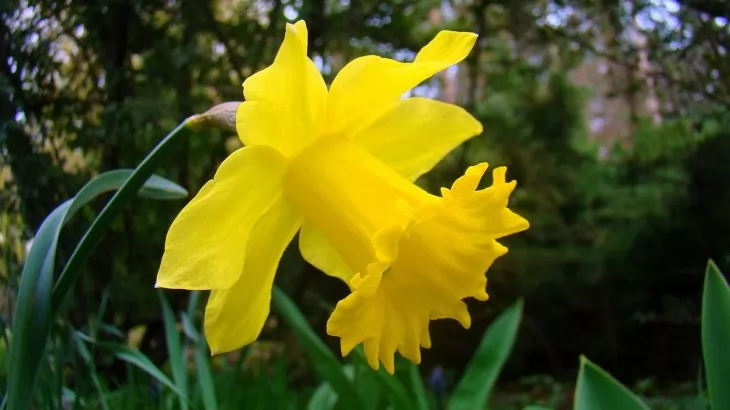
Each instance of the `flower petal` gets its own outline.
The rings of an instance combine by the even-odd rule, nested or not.
[[[157,278],[156,287],[196,290],[205,289],[224,289],[230,287],[238,280],[243,268],[245,251],[250,233],[259,217],[271,206],[281,189],[281,182],[285,169],[285,159],[274,150],[268,147],[258,146],[239,149],[229,156],[220,166],[213,180],[207,182],[192,201],[186,205],[173,222],[167,234],[165,248]]]
[[[323,117],[327,91],[323,78],[314,64],[307,56],[307,31],[305,23],[301,21],[293,25],[287,24],[285,38],[272,65],[248,78],[243,84],[245,101],[239,106],[236,119],[236,125],[239,137],[245,145],[269,145],[287,156],[292,155],[312,141],[319,133]]]
[[[250,343],[258,337],[269,314],[273,281],[281,256],[301,224],[301,216],[289,202],[280,197],[277,201],[260,219],[251,233],[249,244],[245,252],[247,260],[240,278],[231,288],[223,290],[213,290],[207,304],[204,323],[206,338],[213,354],[231,351]]]
[[[305,222],[302,226],[299,236],[299,245],[302,256],[309,263],[321,271],[327,274],[338,278],[348,283],[354,274],[352,268],[346,263],[338,252],[329,242],[320,231],[315,228],[309,223]]]
[[[461,61],[468,55],[478,36],[473,33],[446,31],[441,31],[433,40],[420,51],[412,63],[404,63],[375,56],[365,56],[354,60],[343,68],[338,74],[331,85],[327,103],[327,134],[343,133],[349,135],[363,128],[389,110],[400,98],[404,93],[435,74]]]
[[[414,180],[431,169],[447,154],[466,140],[482,132],[482,125],[466,111],[458,106],[424,98],[410,98],[398,102],[394,107],[372,124],[354,137],[355,141],[406,178]]]

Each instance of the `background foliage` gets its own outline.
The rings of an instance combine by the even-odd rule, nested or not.
[[[525,298],[520,335],[500,379],[505,391],[531,389],[561,396],[561,381],[573,380],[582,353],[622,380],[653,390],[669,385],[677,391],[701,371],[700,319],[703,266],[710,257],[726,272],[730,266],[730,245],[725,237],[730,228],[730,169],[725,165],[730,155],[730,76],[728,6],[720,0],[606,0],[286,1],[228,0],[168,1],[114,0],[7,1],[0,4],[0,140],[2,321],[9,324],[18,280],[30,241],[46,215],[64,200],[73,196],[89,178],[111,169],[134,167],[158,140],[184,118],[220,102],[241,99],[241,81],[271,62],[287,22],[304,17],[310,29],[310,53],[329,81],[346,61],[369,52],[407,60],[441,28],[480,32],[479,44],[464,63],[413,91],[464,105],[484,123],[485,132],[456,151],[420,182],[431,191],[448,184],[476,160],[509,167],[509,175],[519,181],[512,207],[531,221],[530,231],[506,241],[511,251],[490,270],[491,302],[471,305],[474,327],[466,332],[455,323],[439,322],[432,325],[433,348],[425,353],[420,371],[434,380],[429,390],[452,389],[473,355],[488,324],[519,297]],[[153,286],[166,230],[185,201],[150,202],[123,211],[92,256],[54,328],[57,346],[77,346],[76,329],[97,339],[137,347],[158,366],[167,366],[169,355],[163,311]],[[264,383],[250,403],[278,395],[309,395],[317,379],[290,329],[274,314],[261,340],[244,353],[212,360],[215,383]],[[289,249],[277,280],[325,342],[335,347],[335,340],[324,335],[324,324],[331,308],[347,289],[303,263],[296,249]],[[240,146],[234,136],[208,130],[183,141],[159,168],[159,174],[176,182],[194,194],[228,153]],[[64,351],[62,382],[80,396],[94,393],[92,375],[101,375],[106,389],[138,385],[141,376],[112,353],[92,348],[88,362],[81,348]],[[63,263],[94,216],[92,209],[83,209],[62,234],[57,258]],[[188,309],[188,293],[167,292],[174,313]]]

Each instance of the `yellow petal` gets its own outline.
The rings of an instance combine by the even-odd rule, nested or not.
[[[404,63],[375,56],[366,56],[354,60],[340,71],[331,85],[327,103],[327,134],[343,133],[350,135],[360,130],[389,110],[400,98],[404,93],[435,74],[464,59],[473,47],[477,37],[474,33],[442,31],[426,46],[422,49],[412,63]]]
[[[462,32],[458,32],[443,30],[438,33],[435,38],[419,51],[415,59],[416,63],[434,62],[436,63],[451,62],[454,64],[464,59],[472,49],[478,36],[474,33]]]
[[[345,282],[349,282],[355,272],[347,264],[320,231],[315,228],[310,224],[305,222],[302,226],[299,236],[299,245],[302,256],[309,263],[321,271],[331,276],[339,278]]]
[[[319,135],[321,128],[327,92],[324,80],[314,64],[307,56],[307,31],[305,23],[301,21],[293,25],[287,24],[285,38],[272,65],[248,78],[243,84],[245,100],[239,107],[236,118],[236,126],[241,141],[246,145],[268,145],[278,150],[285,156],[293,155]]]
[[[414,180],[431,169],[447,154],[466,140],[482,132],[482,125],[466,111],[458,106],[424,98],[410,98],[398,102],[395,106],[370,126],[366,128],[354,137],[359,144],[399,173],[409,179]]]
[[[273,149],[261,146],[242,148],[230,155],[220,166],[213,180],[207,183],[191,202],[187,204],[173,222],[167,234],[165,248],[157,278],[156,287],[187,289],[224,289],[230,287],[238,280],[244,265],[244,256],[249,235],[259,217],[269,208],[281,190],[281,182],[285,169],[284,158]]]
[[[213,354],[231,351],[250,343],[258,337],[269,314],[273,281],[280,258],[299,227],[301,223],[301,216],[288,202],[280,197],[277,201],[261,218],[253,229],[246,252],[247,261],[237,282],[229,289],[212,291],[206,308],[204,328],[207,340]]]
[[[297,37],[303,46],[306,53],[308,46],[308,31],[305,20],[300,20],[293,24],[295,33]]]

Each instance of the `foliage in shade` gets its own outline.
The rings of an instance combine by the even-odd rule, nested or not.
[[[447,410],[466,410],[484,407],[489,395],[495,384],[499,374],[507,360],[517,337],[517,333],[521,322],[523,307],[523,302],[520,300],[499,315],[483,335],[480,345],[467,367],[464,374],[456,386],[447,406]]]
[[[729,408],[730,404],[730,393],[727,387],[727,376],[730,372],[730,314],[730,288],[726,280],[714,262],[710,260],[707,265],[703,292],[701,334],[707,390],[709,397],[709,407],[713,410]],[[574,406],[574,410],[629,409],[649,409],[640,399],[609,374],[584,357],[581,357],[581,365],[576,388]],[[700,375],[697,406],[706,407],[702,380]]]
[[[100,348],[109,352],[118,358],[142,370],[148,374],[168,388],[174,393],[179,396],[182,401],[186,399],[182,392],[177,387],[174,382],[167,377],[150,359],[138,350],[119,344],[101,342],[97,342],[85,335],[79,333],[78,336],[85,341],[90,343],[94,343]]]
[[[160,302],[162,308],[165,333],[165,338],[168,351],[169,361],[174,382],[175,385],[180,392],[179,398],[180,410],[188,410],[188,402],[186,397],[188,393],[188,375],[185,360],[184,362],[185,352],[183,349],[185,344],[181,342],[181,338],[176,328],[176,321],[175,316],[169,303],[162,292],[158,291]]]
[[[574,410],[611,410],[615,409],[630,410],[648,410],[649,408],[633,393],[614,378],[599,367],[584,357],[581,357],[581,364],[579,372],[575,394]]]
[[[8,389],[6,399],[10,409],[24,409],[30,406],[39,367],[43,359],[51,322],[55,311],[51,305],[56,249],[62,226],[84,205],[97,196],[116,189],[127,184],[134,174],[132,170],[115,170],[103,174],[92,180],[81,189],[75,197],[63,203],[48,216],[37,232],[21,277],[14,321]],[[143,195],[147,194],[159,199],[175,199],[184,198],[188,193],[181,187],[160,177],[152,176],[150,171],[147,175],[137,175],[138,184],[126,196],[131,199],[132,195],[138,191]]]
[[[730,408],[730,289],[726,280],[713,261],[709,261],[706,270],[702,304],[702,344],[710,407],[714,410]]]
[[[307,353],[315,371],[322,379],[327,381],[338,395],[339,399],[350,404],[354,410],[359,408],[362,402],[354,387],[349,381],[339,362],[332,352],[314,332],[309,325],[305,317],[296,305],[278,287],[274,287],[272,301],[274,307],[296,335],[299,342]]]

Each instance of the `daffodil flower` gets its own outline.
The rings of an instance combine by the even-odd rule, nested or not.
[[[441,31],[409,64],[371,55],[353,60],[340,71],[328,90],[319,71],[307,55],[307,29],[303,20],[287,27],[285,37],[272,65],[248,78],[243,84],[245,100],[238,108],[235,125],[244,147],[229,155],[213,177],[175,219],[169,231],[156,286],[197,290],[212,289],[205,313],[205,333],[213,354],[230,351],[256,340],[269,314],[273,281],[281,255],[298,230],[300,252],[310,264],[348,284],[352,293],[338,303],[327,324],[327,333],[340,338],[344,356],[361,343],[371,367],[377,369],[381,363],[392,374],[396,350],[415,363],[420,363],[420,347],[430,348],[429,321],[452,317],[468,328],[471,320],[463,299],[487,300],[485,273],[495,259],[508,251],[495,240],[528,228],[528,222],[507,208],[508,198],[516,183],[505,181],[505,168],[494,169],[492,186],[478,191],[477,186],[488,164],[476,164],[437,197],[412,183],[462,142],[482,132],[482,125],[461,107],[425,98],[401,98],[404,93],[438,72],[465,59],[476,41],[476,33]]]

